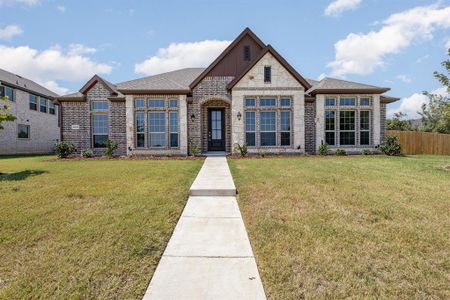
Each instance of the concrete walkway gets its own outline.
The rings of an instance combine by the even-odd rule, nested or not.
[[[193,184],[190,191],[190,197],[165,251],[159,263],[145,295],[143,299],[266,299],[254,257],[236,199],[236,189],[225,157],[208,157]]]

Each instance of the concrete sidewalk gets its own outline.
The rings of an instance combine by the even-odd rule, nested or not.
[[[236,190],[225,157],[208,157],[190,190],[190,197],[152,279],[143,299],[266,299],[263,287],[260,279],[255,260],[235,196]]]

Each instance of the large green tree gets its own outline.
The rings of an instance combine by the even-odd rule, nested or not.
[[[423,92],[429,99],[429,103],[422,105],[422,111],[418,113],[422,116],[422,121],[424,126],[424,130],[426,131],[444,133],[450,133],[450,99],[446,96],[439,95],[427,92]],[[444,73],[434,72],[435,78],[447,89],[447,93],[450,93],[450,84],[449,80],[450,74],[450,58],[441,63],[445,70]],[[448,49],[448,54],[450,57],[450,49]]]
[[[13,121],[17,118],[7,111],[10,109],[10,108],[8,104],[9,101],[7,97],[3,97],[1,98],[0,99],[0,130],[2,130],[4,129],[3,124],[3,122]],[[0,87],[1,89],[1,84]]]
[[[412,130],[411,121],[405,119],[407,115],[402,112],[398,112],[393,115],[392,119],[388,119],[387,122],[387,130],[394,130],[407,131]]]

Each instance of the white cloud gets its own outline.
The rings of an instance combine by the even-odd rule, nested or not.
[[[412,81],[412,80],[409,76],[404,74],[399,74],[401,75],[397,75],[396,78],[401,81],[405,83],[411,83]]]
[[[9,47],[4,45],[0,45],[0,68],[2,68],[38,82],[55,90],[64,91],[63,88],[57,85],[58,80],[75,82],[88,79],[95,74],[109,74],[112,70],[112,66],[108,64],[98,63],[91,58],[82,54],[92,53],[92,50],[86,51],[86,49],[94,49],[79,45],[76,47],[70,47],[68,51],[63,50],[57,46],[41,51],[28,47],[30,46]],[[81,52],[79,49],[85,49]]]
[[[41,0],[0,0],[0,6],[3,5],[11,6],[17,4],[21,4],[30,6],[34,6],[38,4],[40,4]]]
[[[416,119],[421,117],[417,112],[421,110],[422,105],[429,102],[429,98],[421,93],[415,93],[410,96],[402,99],[398,108],[388,110],[388,117],[392,117],[394,113],[402,112],[407,114],[408,119]],[[444,96],[448,96],[446,87],[441,87],[431,92],[432,94],[436,94]]]
[[[326,7],[325,12],[324,12],[326,16],[337,16],[341,14],[343,12],[349,10],[354,10],[361,4],[362,0],[336,0],[332,2]]]
[[[96,52],[97,50],[94,48],[88,47],[84,45],[80,44],[70,44],[69,47],[68,55],[71,56],[75,56],[85,54],[91,54]]]
[[[58,11],[59,10],[62,14],[63,13],[66,11],[66,7],[62,5],[59,5],[56,7]]]
[[[160,48],[157,53],[157,54],[135,65],[135,72],[147,75],[152,75],[187,67],[204,67],[210,64],[230,43],[230,41],[208,40],[186,43],[172,43],[166,48]]]
[[[377,69],[384,65],[384,60],[387,55],[398,53],[412,44],[432,39],[434,31],[439,28],[450,28],[450,6],[444,7],[437,5],[428,6],[418,7],[392,15],[382,23],[383,27],[377,31],[371,31],[367,34],[359,33],[350,33],[345,39],[338,41],[335,45],[335,60],[329,63],[328,67],[332,69],[331,76],[343,77],[349,74],[367,75],[373,72]]]
[[[2,29],[0,27],[0,39],[7,40],[8,40],[14,37],[23,33],[23,31],[19,26],[15,25],[9,25]]]
[[[60,95],[63,95],[68,94],[69,90],[69,89],[62,87],[56,82],[54,81],[49,81],[45,82],[38,82],[42,85],[48,89]]]

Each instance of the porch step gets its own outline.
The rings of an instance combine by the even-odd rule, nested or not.
[[[236,188],[232,179],[225,156],[219,157],[207,157],[207,158],[194,182],[191,187],[189,193],[190,196],[236,196]]]

